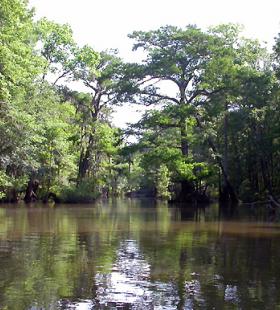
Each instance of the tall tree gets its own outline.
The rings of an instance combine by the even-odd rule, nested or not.
[[[204,32],[195,26],[190,25],[184,29],[169,26],[163,27],[155,31],[145,32],[135,32],[129,36],[137,41],[134,46],[134,49],[143,48],[147,55],[142,66],[138,67],[140,72],[138,83],[139,87],[137,91],[137,100],[142,103],[148,105],[152,104],[173,105],[176,112],[176,126],[173,121],[172,127],[177,126],[180,133],[180,138],[181,152],[187,162],[193,154],[189,144],[190,137],[190,132],[188,129],[188,122],[192,119],[196,119],[200,125],[202,124],[197,116],[197,110],[201,103],[205,101],[215,94],[221,92],[225,86],[220,84],[212,85],[206,82],[206,77],[209,73],[209,68],[214,68],[213,62],[213,58],[217,51],[218,43],[221,47],[221,41],[219,37],[208,32]],[[192,182],[186,179],[181,181],[183,200],[185,195],[189,195],[194,189]],[[224,164],[219,160],[219,164],[224,168]],[[169,92],[165,91],[169,88]],[[168,127],[166,123],[164,127]],[[226,173],[225,169],[222,170]]]
[[[119,84],[123,76],[122,69],[122,62],[120,58],[116,56],[115,51],[96,53],[89,46],[85,46],[82,48],[76,50],[77,65],[74,72],[75,79],[82,81],[84,85],[88,88],[90,95],[87,102],[88,120],[91,125],[89,132],[84,135],[83,139],[85,143],[83,143],[80,154],[78,178],[78,182],[84,179],[92,163],[92,154],[97,142],[96,131],[96,125],[99,121],[106,120],[106,114],[111,107],[115,104],[118,104]]]

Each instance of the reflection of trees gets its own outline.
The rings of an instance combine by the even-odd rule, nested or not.
[[[103,219],[96,219],[92,234],[87,231],[92,224],[92,209],[84,209],[85,222],[77,216],[84,213],[74,209],[70,210],[62,209],[57,210],[43,209],[23,209],[15,210],[6,209],[5,214],[1,214],[0,228],[4,239],[0,241],[0,262],[2,267],[0,274],[1,283],[0,288],[0,308],[6,306],[10,309],[28,309],[31,305],[48,309],[52,303],[55,309],[58,300],[61,308],[73,300],[92,296],[92,292],[96,289],[93,281],[96,267],[104,260],[112,261],[114,256],[114,242],[107,242],[113,239],[109,236],[111,230],[108,222],[107,229],[95,231],[101,223],[106,224]],[[4,227],[1,222],[8,223]],[[78,229],[82,231],[78,235]],[[8,236],[10,241],[6,242]]]
[[[144,305],[147,309],[168,304],[169,309],[175,308],[180,309],[221,309],[226,307],[230,309],[273,308],[280,304],[279,287],[280,272],[278,259],[280,255],[278,227],[270,226],[262,227],[255,223],[208,222],[209,218],[218,219],[218,209],[196,209],[186,208],[183,213],[178,209],[162,204],[154,205],[143,211],[143,207],[148,207],[148,202],[130,201],[116,201],[100,204],[95,207],[50,209],[46,208],[18,208],[0,209],[0,308],[17,309],[36,307],[67,309],[71,306],[86,304],[88,308],[101,307],[103,302],[125,305],[129,308],[133,304]],[[186,216],[185,222],[180,220]]]
[[[198,223],[188,222],[180,224],[170,225],[170,230],[165,234],[159,231],[153,233],[141,235],[139,241],[141,249],[151,266],[151,278],[156,279],[162,279],[166,281],[175,281],[180,299],[178,309],[193,307],[199,309],[223,309],[226,303],[228,307],[246,309],[257,307],[268,305],[272,308],[280,303],[280,297],[277,293],[279,286],[280,272],[277,257],[279,257],[279,232],[274,239],[262,229],[246,223],[241,225],[237,223],[230,225],[226,223],[222,226],[217,223],[200,223],[209,215],[205,214]],[[193,218],[197,218],[196,210]],[[191,219],[192,214],[188,211]]]

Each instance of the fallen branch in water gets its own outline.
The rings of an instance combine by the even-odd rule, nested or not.
[[[240,204],[245,205],[251,206],[258,205],[268,204],[270,201],[255,201],[253,202],[243,202]]]
[[[269,201],[273,203],[275,206],[280,208],[280,203],[271,195],[267,196],[269,197]]]
[[[269,207],[271,209],[280,208],[280,204],[272,195],[268,195],[268,200],[266,201],[258,201],[247,203],[242,203],[242,205],[248,205],[250,207],[254,207],[256,205],[265,205]]]

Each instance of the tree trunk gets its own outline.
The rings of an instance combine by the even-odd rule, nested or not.
[[[195,196],[195,187],[193,182],[188,180],[183,180],[179,183],[181,183],[181,190],[179,198],[179,201],[186,202],[191,202],[194,200]]]
[[[89,138],[89,141],[85,152],[82,150],[80,155],[79,166],[77,181],[77,185],[79,185],[80,182],[85,179],[85,178],[90,166],[90,159],[92,148],[93,142],[93,138],[92,134]]]
[[[225,172],[228,176],[228,120],[227,107],[227,103],[225,106],[224,127],[224,148],[223,163]]]
[[[212,137],[208,137],[208,143],[210,146],[212,150],[215,155],[217,162],[221,170],[222,176],[225,183],[225,187],[224,187],[226,195],[222,195],[224,196],[222,200],[219,201],[226,202],[238,203],[238,198],[234,188],[231,183],[227,172],[225,169],[224,164],[221,158],[218,154],[217,149],[214,143],[211,138]],[[196,119],[199,128],[203,129],[203,127],[200,120],[198,115],[197,114]]]
[[[7,197],[6,201],[13,203],[17,203],[19,199],[18,198],[18,194],[15,188],[11,188],[11,189],[7,191]]]
[[[37,192],[39,185],[39,181],[31,178],[27,186],[26,193],[24,199],[25,202],[28,203],[35,201],[38,199],[37,196],[36,192]]]
[[[221,162],[222,176],[223,176],[222,181],[222,183],[220,189],[220,198],[219,196],[220,201],[226,203],[230,201],[236,201],[236,195],[231,184],[230,184],[228,176],[228,116],[227,112],[228,106],[226,102],[225,106],[224,125],[223,131],[224,141],[224,147],[223,158]]]
[[[187,133],[186,123],[185,119],[181,119],[180,124],[181,142],[181,151],[183,156],[187,157],[189,152],[189,146],[188,142]]]
[[[186,202],[190,202],[192,201],[194,197],[195,187],[192,181],[187,180],[183,180],[179,183],[181,183],[181,189],[179,197],[179,201]],[[181,150],[183,157],[187,158],[189,154],[189,145],[187,135],[186,121],[185,118],[181,118],[180,123],[181,144]]]
[[[221,160],[218,160],[219,166],[220,164],[220,169],[221,169],[225,184],[222,191],[222,195],[220,198],[220,202],[221,202],[228,203],[226,202],[238,203],[238,198],[237,196],[234,188],[229,180],[229,179],[228,175],[224,169],[223,164]]]
[[[267,165],[267,164],[263,158],[263,156],[261,156],[260,159],[261,170],[264,186],[267,191],[268,191],[270,195],[273,195],[273,193],[271,179]]]
[[[81,154],[79,165],[78,177],[78,181],[77,184],[78,184],[84,179],[89,168],[90,162],[89,158],[90,154],[89,147],[88,147],[85,153],[86,154]]]

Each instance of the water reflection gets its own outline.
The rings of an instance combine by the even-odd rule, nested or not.
[[[97,274],[95,279],[98,287],[97,296],[97,305],[107,307],[123,307],[128,308],[132,304],[134,309],[155,309],[160,307],[162,309],[175,309],[178,302],[178,298],[176,293],[176,289],[172,283],[164,283],[159,281],[152,283],[150,279],[150,266],[141,253],[135,240],[127,240],[122,242],[117,252],[117,258],[109,274]]]
[[[280,305],[280,270],[279,266],[280,246],[280,224],[260,220],[259,214],[249,214],[242,210],[235,211],[232,220],[227,213],[225,221],[218,207],[192,208],[186,205],[183,209],[146,201],[128,200],[126,201],[100,202],[94,206],[62,206],[55,208],[36,206],[30,208],[1,206],[0,211],[0,309],[178,309],[274,309]]]

